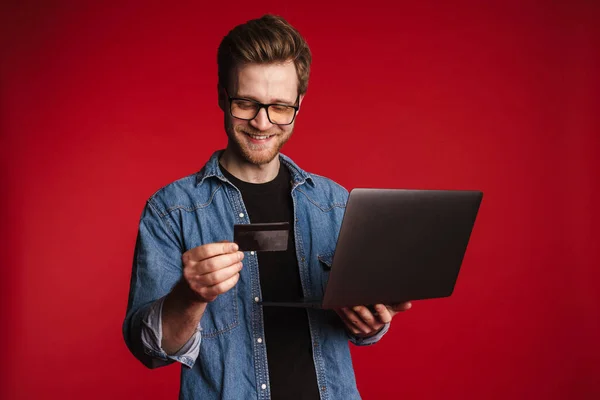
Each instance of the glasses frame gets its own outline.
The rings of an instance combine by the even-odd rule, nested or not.
[[[287,104],[275,103],[265,104],[252,99],[235,97],[230,97],[226,89],[225,91],[228,97],[230,115],[234,118],[246,121],[250,121],[256,118],[259,113],[261,109],[265,109],[269,122],[274,125],[279,125],[283,126],[290,125],[295,121],[295,118],[299,109],[299,105],[291,105]],[[291,122],[283,124],[273,122],[270,117],[269,112],[269,106],[281,106],[290,107],[294,109],[294,114],[292,118]],[[238,100],[245,101],[253,103],[258,106],[257,110],[254,116],[248,119],[244,118],[237,117],[233,115],[232,106],[234,100]],[[299,99],[299,93],[294,103],[298,103]]]

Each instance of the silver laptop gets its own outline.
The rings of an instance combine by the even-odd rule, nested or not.
[[[483,195],[482,191],[378,189],[357,188],[351,191],[343,219],[327,286],[322,299],[300,299],[296,302],[265,301],[261,305],[268,306],[309,307],[329,309],[355,305],[394,304],[414,300],[446,297],[452,295]]]

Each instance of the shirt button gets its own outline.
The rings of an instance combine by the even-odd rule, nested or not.
[[[255,302],[259,302],[260,298],[259,300],[259,297],[255,297],[254,300]]]
[[[241,218],[245,217],[244,216],[244,213],[240,213],[239,216]]]
[[[266,384],[262,384],[261,387],[263,390],[266,389],[267,385],[266,387]]]
[[[258,338],[257,341],[258,343],[262,343],[262,338]]]
[[[251,251],[250,254],[253,255],[256,253],[253,251]]]

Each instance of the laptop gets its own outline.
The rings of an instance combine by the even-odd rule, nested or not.
[[[453,293],[460,269],[483,196],[482,191],[381,189],[356,188],[350,192],[339,234],[328,282],[322,299],[301,299],[293,302],[263,301],[262,306],[304,307],[330,309],[356,305],[395,304],[407,301],[448,297]]]

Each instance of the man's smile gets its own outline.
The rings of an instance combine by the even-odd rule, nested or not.
[[[272,138],[277,135],[273,134],[251,134],[247,132],[243,132],[250,140],[253,143],[259,143],[263,144],[269,142],[271,138]]]

